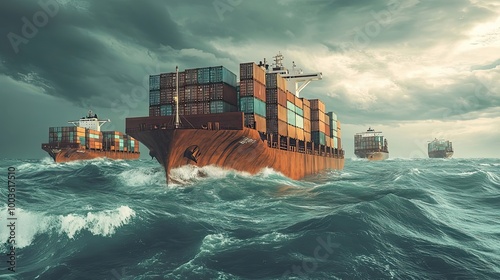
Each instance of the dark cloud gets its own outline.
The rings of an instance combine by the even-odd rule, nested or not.
[[[476,25],[490,22],[499,17],[492,0],[476,3],[466,0],[449,1],[385,0],[318,0],[312,1],[290,0],[265,1],[211,0],[170,1],[158,0],[88,1],[66,0],[18,0],[0,2],[0,79],[11,82],[9,89],[4,86],[0,95],[13,94],[31,99],[28,109],[35,113],[37,98],[43,105],[60,102],[85,109],[97,107],[110,114],[109,118],[121,120],[129,116],[148,115],[147,75],[173,71],[178,64],[182,69],[223,64],[237,74],[239,62],[257,61],[266,56],[269,60],[278,51],[282,51],[286,58],[301,63],[307,71],[323,71],[325,80],[311,85],[301,94],[306,98],[323,98],[328,107],[336,111],[345,124],[354,124],[374,122],[397,125],[400,121],[417,121],[438,120],[447,121],[468,120],[487,115],[494,119],[500,106],[498,55],[484,52],[481,46],[491,46],[498,34],[497,28],[476,37],[471,33]],[[39,3],[57,3],[57,14],[47,16],[47,22],[23,34],[24,21],[43,21],[44,8]],[[24,42],[15,47],[11,42],[13,33],[23,37]],[[432,73],[432,65],[446,69],[447,74]],[[19,105],[13,111],[22,110],[22,102],[18,99],[8,99]],[[20,90],[13,86],[16,82],[27,87]],[[56,112],[57,105],[50,108]]]

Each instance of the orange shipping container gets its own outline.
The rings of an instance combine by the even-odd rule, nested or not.
[[[310,107],[309,107],[304,104],[303,111],[304,109],[304,117],[305,119],[309,119],[310,121],[311,117],[311,112]]]
[[[325,105],[321,100],[317,99],[311,99],[310,102],[310,106],[311,110],[318,110],[318,109],[323,112],[325,112]]]
[[[244,119],[245,117],[245,126],[248,127],[253,128],[257,130],[262,132],[266,132],[266,120],[265,118],[255,114],[245,114]]]
[[[308,119],[304,119],[304,131],[307,132],[311,132],[311,121]]]
[[[313,110],[312,108],[310,117],[311,121],[318,121],[318,120],[326,123],[325,118],[326,114],[323,112],[319,110]]]
[[[295,98],[295,105],[299,108],[303,109],[303,98]]]
[[[326,124],[320,121],[311,121],[311,131],[318,131],[322,132],[326,134]]]
[[[304,130],[303,130],[299,128],[297,128],[296,131],[297,135],[297,139],[300,140],[304,140]]]
[[[266,100],[266,90],[265,85],[255,80],[241,80],[240,83],[240,96],[242,97],[249,96],[253,96],[256,98],[265,102]]]
[[[287,97],[287,101],[289,101],[293,103],[294,105],[295,103],[295,95],[289,91],[286,91]]]
[[[269,120],[269,119],[266,121],[267,125],[267,133],[272,134],[279,134],[283,136],[287,136],[288,134],[288,126],[286,122],[279,120]]]
[[[310,106],[310,101],[308,99],[304,98],[300,98],[303,103],[304,108],[305,107],[309,107],[310,109],[311,104]]]
[[[309,132],[304,132],[304,140],[308,142],[311,142],[311,133]]]
[[[277,89],[275,88],[280,89],[284,91],[286,91],[286,81],[280,74],[276,73],[267,73],[266,76],[266,88]]]
[[[288,137],[292,138],[296,138],[297,137],[296,130],[297,130],[296,127],[292,126],[293,125],[288,125],[287,128],[288,133]]]
[[[254,79],[255,80],[265,85],[266,83],[266,74],[264,69],[253,62],[248,62],[250,63],[241,63],[240,66],[240,80]]]

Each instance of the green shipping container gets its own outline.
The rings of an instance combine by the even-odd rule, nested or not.
[[[252,96],[249,96],[245,97],[241,97],[240,100],[240,111],[248,114],[252,114],[253,113],[259,115],[263,117],[266,117],[266,103]]]
[[[291,111],[292,110],[287,110],[287,118],[288,122],[287,123],[291,125],[296,126],[296,116],[295,112]]]

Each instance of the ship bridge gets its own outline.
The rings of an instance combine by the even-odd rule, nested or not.
[[[290,73],[288,69],[283,66],[283,62],[284,56],[280,53],[274,57],[274,63],[272,68],[269,68],[269,65],[266,64],[266,60],[264,58],[264,64],[259,64],[259,66],[265,66],[267,73],[279,73],[288,83],[288,87],[294,89],[294,93],[298,98],[300,93],[310,82],[322,79],[322,72],[312,73],[303,73],[302,69],[297,69],[294,61],[292,62],[293,64],[292,72]]]
[[[91,129],[93,130],[100,131],[100,127],[104,124],[111,121],[109,119],[105,120],[99,120],[97,116],[97,114],[95,114],[90,110],[89,109],[87,116],[81,118],[77,121],[68,121],[68,123],[70,123],[74,125],[79,127],[83,127],[87,129]]]

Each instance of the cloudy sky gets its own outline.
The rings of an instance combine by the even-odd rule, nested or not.
[[[181,70],[188,68],[222,65],[237,73],[238,63],[270,59],[279,51],[285,56],[285,66],[291,67],[293,60],[303,71],[323,72],[323,80],[311,84],[301,95],[307,98],[322,98],[330,110],[336,111],[343,126],[343,141],[347,157],[353,157],[353,135],[370,127],[383,131],[388,139],[391,157],[426,157],[426,142],[436,137],[450,139],[454,143],[455,157],[500,157],[500,3],[496,0],[266,0],[105,0],[6,0],[0,2],[0,108],[2,112],[0,158],[42,158],[47,156],[40,148],[40,143],[48,141],[48,127],[66,125],[66,121],[83,116],[89,108],[113,122],[104,129],[124,131],[124,118],[148,115],[147,78],[149,74],[174,71],[177,64]]]

